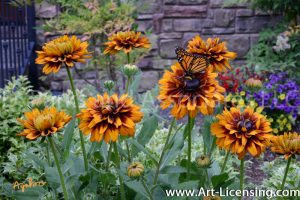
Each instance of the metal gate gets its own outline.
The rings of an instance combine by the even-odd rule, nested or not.
[[[34,57],[35,35],[35,13],[34,8],[33,1],[23,0],[25,1],[14,1],[0,0],[0,87],[4,87],[7,81],[11,79],[12,76],[16,76],[22,75],[27,71],[30,79],[35,78],[36,71],[34,65]]]

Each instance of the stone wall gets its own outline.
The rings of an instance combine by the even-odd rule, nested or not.
[[[203,38],[212,37],[219,37],[223,40],[227,41],[227,45],[229,50],[237,52],[238,56],[234,63],[241,64],[245,61],[245,56],[251,46],[257,41],[259,32],[267,26],[273,25],[281,19],[280,15],[270,15],[256,10],[252,10],[249,6],[245,4],[228,7],[223,7],[224,0],[142,0],[138,2],[139,14],[136,22],[139,26],[140,31],[151,30],[150,39],[152,43],[152,48],[150,52],[138,65],[143,71],[143,83],[140,90],[150,89],[156,84],[164,69],[169,66],[175,61],[176,57],[174,50],[175,46],[181,46],[186,47],[187,41],[199,33]],[[45,8],[37,7],[37,18],[42,19],[37,22],[42,23],[44,19],[53,17],[57,12],[56,6],[46,6]],[[63,76],[51,81],[51,89],[63,90],[67,89],[67,84],[64,84],[64,74]],[[43,43],[43,33],[39,32],[40,37],[39,41]],[[91,81],[97,81],[97,77],[91,77]],[[79,84],[83,83],[82,80],[76,80]]]

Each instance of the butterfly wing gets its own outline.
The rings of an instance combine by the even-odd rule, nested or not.
[[[183,48],[179,47],[178,46],[175,50],[176,56],[177,54],[177,59],[182,68],[185,72],[188,72],[189,67],[193,60],[193,57],[188,54]]]
[[[190,73],[195,73],[200,72],[205,69],[208,65],[208,61],[206,57],[189,53],[182,48],[181,47],[177,47],[175,50],[175,51],[177,55],[177,59],[184,71]]]
[[[207,58],[201,56],[195,55],[194,56],[194,57],[192,61],[189,66],[188,71],[193,73],[197,73],[202,71],[208,66],[208,62]]]

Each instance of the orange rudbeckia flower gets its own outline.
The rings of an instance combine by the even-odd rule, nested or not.
[[[252,156],[259,156],[265,149],[267,147],[272,136],[271,134],[272,130],[270,126],[270,122],[267,121],[266,117],[256,112],[251,108],[247,108],[243,111],[237,108],[232,107],[230,110],[225,109],[222,114],[217,115],[216,118],[219,120],[211,125],[211,133],[217,137],[216,143],[219,147],[230,151],[233,153],[238,155],[239,159],[242,159],[248,151]]]
[[[288,133],[284,133],[283,135],[275,136],[272,137],[270,145],[272,151],[276,153],[282,154],[284,155],[285,159],[287,159],[293,155],[300,155],[300,136],[298,133],[294,132],[290,132]]]
[[[110,54],[112,55],[117,53],[118,52],[123,50],[126,54],[127,53],[131,52],[134,48],[150,48],[150,43],[147,37],[143,36],[141,36],[141,32],[130,31],[127,31],[123,32],[118,32],[107,39],[110,40],[104,44],[107,46],[104,52],[104,54]]]
[[[188,42],[188,52],[205,56],[209,58],[210,64],[210,68],[212,68],[214,72],[215,71],[220,71],[218,72],[225,71],[227,68],[230,69],[229,61],[230,59],[234,59],[236,57],[236,53],[228,51],[227,47],[225,42],[220,42],[220,38],[208,38],[206,42],[198,35]]]
[[[223,93],[225,93],[225,89],[219,85],[217,79],[216,81],[217,74],[207,70],[193,74],[193,80],[188,80],[185,75],[185,72],[177,61],[174,65],[171,66],[171,71],[166,70],[163,76],[159,81],[160,87],[160,92],[158,98],[161,102],[161,108],[165,109],[173,105],[173,109],[171,110],[171,114],[178,119],[183,117],[188,114],[193,118],[200,112],[205,115],[212,114],[216,105],[218,101],[222,102],[224,99]]]
[[[42,47],[42,51],[36,51],[38,56],[35,61],[36,64],[44,65],[43,69],[43,73],[48,74],[52,72],[57,73],[64,63],[68,67],[73,67],[75,62],[79,62],[84,63],[86,58],[91,58],[90,53],[87,49],[89,43],[85,42],[81,42],[76,36],[68,37],[66,34],[53,40],[47,43]]]
[[[133,99],[126,95],[122,95],[119,99],[117,94],[110,96],[106,93],[102,96],[98,94],[97,98],[91,97],[86,101],[86,109],[81,110],[81,111],[77,116],[80,120],[79,129],[86,135],[91,134],[90,141],[93,142],[95,141],[100,142],[103,138],[106,143],[113,142],[117,141],[119,134],[125,136],[134,136],[135,132],[135,124],[141,121],[143,115],[140,111],[140,107],[134,104],[133,103]]]
[[[40,110],[36,109],[36,108],[29,112],[25,112],[25,119],[18,119],[19,122],[23,125],[24,129],[20,134],[17,135],[22,136],[23,136],[30,140],[34,140],[42,136],[50,136],[52,135],[64,127],[64,125],[68,123],[71,119],[72,117],[68,115],[64,112],[62,111],[58,112],[55,107],[50,107],[40,111]]]

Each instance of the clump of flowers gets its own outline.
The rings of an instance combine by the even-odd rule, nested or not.
[[[239,78],[241,75],[239,67],[238,69],[237,69],[233,71],[229,71],[224,73],[220,73],[219,77],[221,86],[223,86],[226,90],[227,93],[236,93],[238,91],[240,84],[240,78]]]
[[[95,142],[93,141],[99,142],[103,140],[107,143],[111,142],[115,142],[118,140],[119,134],[125,136],[134,136],[135,132],[135,124],[141,121],[143,115],[140,111],[140,107],[134,104],[133,103],[133,99],[124,94],[120,98],[115,94],[110,97],[106,92],[103,96],[99,95],[95,98],[90,96],[86,102],[86,108],[81,110],[81,111],[77,116],[80,120],[79,129],[86,135],[91,134],[90,141]]]
[[[220,42],[220,38],[209,38],[205,41],[198,35],[188,42],[188,52],[205,56],[209,59],[211,68],[215,71],[225,71],[226,69],[230,69],[230,67],[229,60],[233,59],[237,56],[235,52],[229,52],[226,46],[226,42]]]
[[[291,45],[289,43],[289,37],[287,35],[283,34],[279,34],[277,37],[276,44],[277,45],[273,46],[273,48],[277,53],[281,53],[279,52],[284,51],[291,48]]]
[[[47,43],[42,47],[42,51],[36,51],[38,56],[35,61],[37,65],[38,64],[44,65],[43,70],[44,73],[47,74],[52,73],[50,72],[57,73],[64,63],[68,67],[74,67],[74,62],[79,62],[84,63],[86,58],[90,58],[90,52],[87,51],[88,43],[86,42],[82,42],[75,36],[70,37],[66,35],[64,35],[53,40]]]
[[[234,70],[224,72],[219,75],[220,83],[220,85],[226,89],[227,93],[237,93],[237,92],[249,90],[249,92],[251,92],[256,89],[261,87],[262,85],[262,80],[263,78],[252,70],[247,67],[242,67],[244,68],[237,68]]]
[[[127,32],[118,32],[107,39],[109,40],[109,41],[105,43],[106,47],[104,54],[111,54],[111,55],[115,54],[120,51],[124,51],[127,54],[131,52],[134,48],[150,48],[150,43],[147,37],[141,35],[141,32],[129,31],[125,31]]]
[[[260,155],[265,149],[268,145],[269,140],[271,137],[271,131],[270,122],[267,121],[266,117],[256,112],[251,108],[247,108],[243,111],[237,108],[232,107],[230,110],[225,109],[222,114],[217,115],[216,118],[219,120],[211,125],[211,133],[217,137],[216,144],[220,147],[232,152],[233,153],[238,155],[239,159],[243,159],[246,153],[249,152],[252,156],[256,157]]]
[[[283,72],[278,73],[270,74],[262,89],[257,92],[253,94],[255,100],[260,106],[264,107],[265,111],[272,120],[273,121],[272,126],[276,132],[274,133],[280,132],[289,131],[294,121],[298,114],[298,110],[300,105],[300,88],[298,84],[294,81],[288,78],[287,74]]]
[[[278,110],[290,114],[294,117],[296,117],[298,113],[298,109],[300,105],[300,88],[298,84],[294,81],[288,78],[287,74],[283,72],[277,73],[272,74],[268,77],[268,81],[264,83],[264,87],[258,92],[253,95],[258,104],[267,108],[274,111]]]

